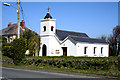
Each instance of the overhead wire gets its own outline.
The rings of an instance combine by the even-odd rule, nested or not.
[[[27,21],[27,24],[31,27],[31,25],[30,25],[29,21],[26,16],[21,3],[20,3],[20,7],[21,7],[21,13],[22,13],[22,17],[25,22]],[[21,2],[21,1],[20,1]],[[25,20],[26,20],[26,21]]]
[[[24,21],[24,18],[23,9],[21,5],[20,4],[22,16],[22,17]]]

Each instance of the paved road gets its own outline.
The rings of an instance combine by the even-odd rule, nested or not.
[[[97,77],[88,76],[78,75],[73,75],[60,73],[46,72],[32,70],[18,69],[13,68],[9,68],[3,67],[2,70],[2,76],[5,78],[7,78],[7,80],[32,80],[30,79],[35,80],[42,80],[42,79],[46,80],[46,79],[51,80],[49,79],[54,80],[55,79],[56,80],[60,79],[58,80],[63,80],[66,79],[64,80],[68,79],[66,80],[70,79],[68,80],[72,79],[75,80],[75,79],[79,80],[77,79],[82,80],[116,80],[114,79],[104,79],[106,78],[102,79]],[[39,78],[43,78],[41,79]]]

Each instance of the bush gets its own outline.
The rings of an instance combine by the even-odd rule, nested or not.
[[[20,62],[24,57],[25,59],[25,54],[27,45],[26,40],[22,38],[18,38],[20,39],[16,39],[11,43],[12,47],[10,48],[14,51],[12,51],[13,55],[10,57],[16,62],[14,63]]]
[[[2,63],[9,64],[14,64],[12,59],[6,56],[2,56]]]
[[[2,49],[3,56],[8,56],[10,59],[12,56],[13,55],[11,46],[4,46]]]
[[[4,56],[9,56],[7,57],[12,58],[15,64],[19,63],[24,57],[25,59],[25,54],[27,45],[26,40],[22,38],[18,38],[20,39],[15,39],[13,42],[9,43],[7,43],[7,44],[3,46],[2,51]]]

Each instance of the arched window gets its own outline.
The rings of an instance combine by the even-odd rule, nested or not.
[[[42,27],[44,28],[44,31],[46,31],[46,26]]]
[[[52,26],[51,26],[51,30],[52,32],[54,27]]]

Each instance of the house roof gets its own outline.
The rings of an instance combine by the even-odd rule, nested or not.
[[[67,39],[73,40],[71,41],[77,43],[80,42],[93,43],[98,43],[107,44],[107,42],[103,40],[99,39],[91,38],[85,33],[76,32],[70,31],[58,30],[57,28],[56,32],[56,36],[57,36],[59,40],[63,41],[65,38],[70,37]]]
[[[85,33],[82,33],[78,32],[68,31],[60,30],[56,29],[56,35],[59,39],[60,40],[62,41],[63,40],[68,36],[74,36],[83,37],[87,37],[89,36]]]
[[[10,26],[4,29],[2,29],[2,35],[11,35],[16,34],[16,31],[18,30],[16,30],[18,26],[17,27],[17,23],[13,24]]]
[[[13,24],[8,27],[1,30],[0,30],[2,33],[2,35],[16,35],[18,32],[18,24],[16,23],[14,24]],[[24,31],[29,30],[30,30],[29,28],[25,27],[24,26],[24,30],[21,26],[20,29],[20,33],[22,34]],[[37,33],[31,30],[31,31],[37,34]]]
[[[108,43],[104,40],[92,38],[86,37],[82,37],[74,36],[70,36],[70,38],[76,42],[80,42],[91,43],[95,43],[106,44]]]

